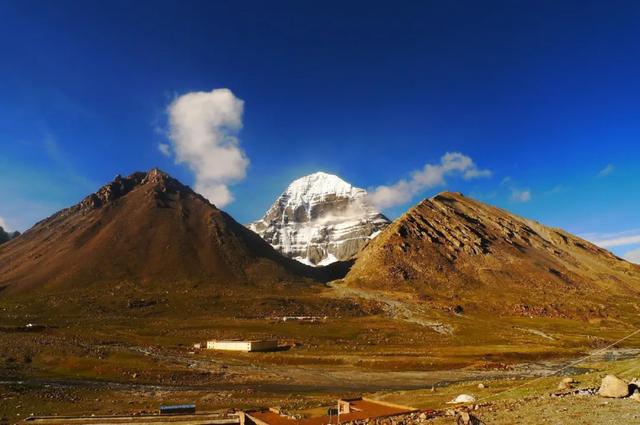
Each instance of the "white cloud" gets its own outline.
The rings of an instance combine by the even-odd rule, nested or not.
[[[629,230],[611,233],[586,233],[581,235],[581,237],[592,242],[594,244],[604,248],[629,245],[640,243],[640,229],[632,229]]]
[[[640,264],[640,248],[627,252],[624,256],[624,259],[628,261],[633,263]]]
[[[594,245],[595,244],[602,247],[612,247],[628,245],[638,243],[640,243],[640,234],[636,234],[638,235],[633,235],[617,237],[608,239],[598,240],[594,241]]]
[[[512,201],[521,202],[527,202],[531,200],[532,194],[531,196],[531,191],[528,189],[512,189],[511,195],[511,199]]]
[[[597,175],[597,177],[603,177],[607,176],[613,172],[614,170],[615,172],[615,167],[613,164],[609,164],[601,170],[599,172]]]
[[[548,190],[544,192],[543,191],[543,195],[553,195],[563,193],[568,191],[569,187],[559,184]]]
[[[451,153],[447,153],[441,157],[439,164],[426,164],[422,170],[417,170],[411,173],[411,178],[407,180],[403,179],[392,185],[384,185],[376,187],[369,195],[371,202],[379,208],[386,208],[397,205],[403,204],[411,200],[414,196],[427,189],[446,184],[445,177],[460,176],[466,180],[483,177],[487,177],[491,175],[491,171],[487,170],[479,169],[470,157],[456,152]]]
[[[240,147],[237,135],[242,126],[242,118],[244,102],[227,89],[215,89],[209,92],[190,92],[175,99],[168,107],[169,121],[169,135],[177,163],[186,163],[194,173],[196,179],[194,189],[219,207],[223,207],[232,201],[233,197],[228,187],[229,184],[241,180],[245,177],[249,161]]]
[[[503,178],[500,183],[500,186],[504,186],[513,184],[513,179],[509,176],[507,176]]]
[[[486,169],[483,170],[475,168],[475,165],[474,168],[468,170],[464,172],[463,177],[466,180],[477,178],[485,177],[489,177],[493,174],[490,170]]]
[[[500,183],[501,191],[503,190],[510,193],[510,200],[513,202],[529,202],[532,198],[532,191],[528,188],[522,188],[514,179],[509,176],[507,176],[502,179]],[[557,190],[561,186],[556,186],[553,191]]]
[[[159,143],[158,146],[159,151],[165,156],[170,157],[171,155],[171,149],[169,144],[163,143]]]
[[[1,217],[0,218],[0,226],[3,230],[7,231],[9,230],[5,220]]]

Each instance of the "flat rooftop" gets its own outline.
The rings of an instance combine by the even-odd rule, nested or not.
[[[213,340],[208,340],[208,342],[259,342],[277,342],[277,340],[275,339],[225,339],[219,340],[215,339]]]

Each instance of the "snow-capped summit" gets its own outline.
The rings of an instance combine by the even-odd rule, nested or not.
[[[355,187],[335,175],[322,172],[317,172],[293,181],[267,212],[263,218],[249,225],[250,229],[257,233],[284,255],[305,263],[318,266],[350,258],[360,250],[368,241],[389,224],[389,220],[372,206],[367,199],[367,192],[363,189]]]
[[[314,198],[325,196],[328,194],[333,194],[341,196],[353,196],[354,192],[363,191],[363,189],[354,188],[354,187],[337,176],[322,172],[317,172],[298,179],[291,183],[284,194],[288,194],[290,199],[301,200],[308,203]]]

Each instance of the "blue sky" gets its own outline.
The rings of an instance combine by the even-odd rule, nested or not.
[[[392,202],[384,211],[394,218],[422,198],[444,190],[456,190],[542,222],[600,241],[620,256],[640,247],[640,191],[637,186],[640,169],[640,4],[636,2],[545,1],[305,2],[154,2],[28,1],[0,2],[0,218],[11,229],[25,230],[38,220],[77,201],[117,175],[158,166],[190,185],[220,184],[230,195],[223,208],[244,223],[259,217],[293,178],[318,170],[336,173],[355,185],[371,189],[384,185],[393,189],[427,164],[438,166],[446,152],[459,152],[470,158],[483,175],[465,179],[462,172],[446,174],[444,180],[413,188],[409,200]],[[211,93],[216,89],[228,89],[235,108],[235,125],[222,125],[219,145],[240,153],[236,169],[228,170],[217,160],[194,165],[198,155],[181,153],[175,130],[190,120],[171,122],[171,106],[188,93]],[[167,146],[166,156],[158,146]]]

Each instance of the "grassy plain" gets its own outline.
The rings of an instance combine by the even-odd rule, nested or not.
[[[200,410],[280,405],[295,408],[316,407],[342,396],[368,394],[415,407],[441,408],[456,394],[471,391],[476,394],[478,381],[490,383],[480,396],[488,396],[549,372],[584,353],[603,347],[629,333],[635,324],[615,319],[581,320],[545,317],[497,317],[489,313],[457,314],[441,310],[419,312],[426,319],[446,324],[453,332],[442,333],[392,309],[377,300],[333,296],[336,290],[329,287],[313,287],[290,296],[286,287],[263,295],[213,292],[199,286],[174,289],[123,285],[34,298],[0,299],[0,414],[12,421],[30,414],[154,412],[161,403],[196,402]],[[277,338],[290,349],[269,353],[222,353],[192,350],[192,343],[208,339],[229,338]],[[499,397],[491,402],[527,397],[555,388],[557,377],[537,381],[534,386]],[[601,370],[634,366],[631,360],[586,365],[581,381],[592,386]],[[326,321],[314,324],[273,321],[273,315],[310,314],[328,316]],[[20,330],[27,322],[44,325],[45,329],[33,333]],[[640,347],[640,336],[624,341],[624,347]],[[143,307],[131,307],[131,300],[152,301]]]

